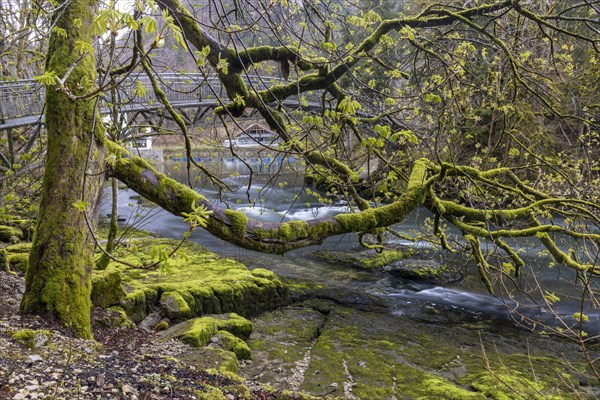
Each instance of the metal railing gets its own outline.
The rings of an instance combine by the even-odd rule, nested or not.
[[[167,96],[168,100],[179,105],[187,103],[194,104],[201,102],[216,101],[218,97],[225,97],[224,89],[217,77],[213,75],[206,77],[200,74],[163,73],[157,76],[161,88]],[[21,80],[17,81],[0,81],[0,121],[7,121],[13,119],[39,115],[43,113],[45,94],[45,87],[34,80]],[[117,88],[120,106],[143,105],[157,105],[158,101],[153,91],[148,76],[129,77],[121,82]],[[281,82],[280,78],[269,76],[248,76],[243,79],[249,87],[262,90],[273,84]],[[104,104],[100,106],[104,109],[108,99],[108,90],[103,97]]]

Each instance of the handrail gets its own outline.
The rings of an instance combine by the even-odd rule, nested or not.
[[[0,121],[7,121],[20,118],[39,116],[43,111],[45,95],[45,87],[31,79],[12,81],[0,81]],[[160,87],[167,94],[167,98],[171,101],[192,101],[196,102],[215,98],[213,91],[219,94],[223,94],[223,89],[219,80],[216,75],[210,75],[206,77],[200,74],[162,73],[157,75]],[[157,100],[150,86],[148,77],[140,75],[127,78],[118,88],[120,96],[127,105],[136,104],[154,104]],[[247,84],[255,86],[260,90],[268,88],[265,83],[281,81],[281,77],[249,75],[243,78]],[[147,89],[143,95],[135,89],[139,82]]]

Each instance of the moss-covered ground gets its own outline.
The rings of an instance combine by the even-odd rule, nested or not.
[[[251,365],[244,365],[241,372],[245,377],[258,374],[278,388],[287,389],[296,385],[300,390],[317,396],[368,399],[496,399],[582,399],[592,398],[599,393],[585,378],[585,366],[576,347],[555,338],[545,338],[510,329],[499,333],[478,330],[456,324],[439,324],[414,321],[407,317],[372,313],[340,306],[330,302],[312,300],[297,306],[271,312],[253,320],[254,330],[249,343],[256,361]]]
[[[104,295],[93,296],[97,304],[104,306],[121,306],[134,322],[139,322],[159,306],[171,320],[184,319],[196,316],[234,312],[244,316],[255,315],[265,310],[270,310],[289,303],[289,295],[287,287],[270,271],[263,269],[249,270],[239,262],[223,258],[194,243],[186,242],[177,250],[176,255],[157,265],[151,266],[155,261],[160,260],[159,254],[170,253],[179,243],[173,240],[146,237],[133,239],[129,242],[128,249],[121,254],[124,260],[133,265],[140,265],[139,269],[112,261],[104,271],[94,271],[94,286],[103,288],[97,293],[104,293],[111,284],[116,287],[111,297]],[[119,294],[118,286],[123,286],[124,292]],[[120,278],[120,285],[117,283],[116,273]]]

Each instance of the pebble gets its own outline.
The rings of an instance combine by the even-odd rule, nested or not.
[[[37,362],[42,361],[42,357],[40,355],[34,354],[28,356],[26,362],[30,364]]]

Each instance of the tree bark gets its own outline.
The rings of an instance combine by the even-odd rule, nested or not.
[[[77,52],[76,42],[92,43],[90,29],[97,4],[95,0],[72,0],[64,2],[64,9],[57,15],[47,54],[46,71],[55,73],[58,78],[70,73],[63,88],[48,87],[46,98],[46,124],[48,135],[47,157],[42,189],[42,196],[28,269],[26,275],[26,291],[20,306],[22,312],[48,316],[59,320],[72,329],[77,336],[91,339],[90,310],[91,273],[93,266],[93,244],[89,235],[83,212],[76,208],[74,203],[89,204],[88,211],[96,204],[103,176],[104,150],[99,144],[103,135],[101,122],[97,116],[94,99],[72,101],[68,94],[80,95],[89,92],[96,78],[94,59],[90,53],[82,55]],[[66,34],[60,34],[62,28]]]

